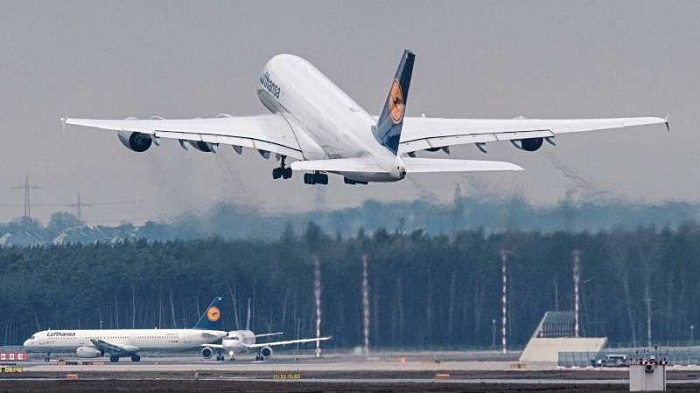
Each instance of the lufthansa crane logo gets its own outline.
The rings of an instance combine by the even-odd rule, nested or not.
[[[394,124],[401,123],[403,119],[405,107],[404,98],[402,90],[398,80],[394,79],[390,91],[388,99],[389,114]]]
[[[221,313],[218,307],[214,306],[211,306],[207,311],[207,317],[209,321],[214,322],[218,321],[221,317]]]

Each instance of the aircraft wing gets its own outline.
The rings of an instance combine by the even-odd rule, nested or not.
[[[117,344],[113,344],[100,339],[91,339],[91,341],[96,348],[104,352],[116,355],[120,354],[124,355],[131,354],[138,352],[141,348],[131,345]]]
[[[179,120],[151,119],[104,120],[69,118],[62,118],[63,124],[88,127],[106,130],[128,132],[137,132],[151,135],[155,138],[169,138],[184,141],[205,142],[213,144],[222,144],[252,148],[276,153],[298,159],[303,159],[303,155],[294,133],[285,119],[280,114],[267,114],[258,116],[240,117],[223,117]]]
[[[399,153],[409,153],[421,150],[441,148],[454,145],[467,144],[479,144],[500,141],[511,141],[532,138],[551,138],[561,134],[622,128],[645,125],[658,124],[664,124],[669,127],[668,118],[648,117],[595,119],[545,120],[516,118],[512,119],[457,119],[414,117],[405,117],[399,149]]]
[[[288,345],[300,343],[307,343],[312,342],[323,341],[328,340],[332,338],[331,336],[326,336],[328,337],[313,338],[297,339],[281,341],[270,342],[264,343],[259,343],[246,345],[246,348],[251,349],[255,349],[267,347]]]

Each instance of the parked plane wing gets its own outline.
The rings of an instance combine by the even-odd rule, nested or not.
[[[103,352],[109,353],[115,355],[129,355],[137,352],[141,349],[137,346],[122,344],[113,344],[100,339],[92,339],[91,341],[95,347]]]
[[[249,344],[245,345],[248,349],[255,349],[267,347],[279,346],[295,344],[300,343],[305,343],[323,341],[329,340],[333,337],[328,336],[327,337],[311,338],[301,339],[297,339],[281,341],[262,343]]]

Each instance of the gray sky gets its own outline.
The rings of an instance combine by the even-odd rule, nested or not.
[[[700,201],[700,177],[697,157],[700,141],[696,128],[700,87],[700,2],[616,1],[383,2],[367,1],[198,2],[0,1],[0,131],[4,136],[0,156],[0,221],[21,216],[22,193],[11,189],[29,175],[30,181],[43,187],[32,195],[36,204],[73,203],[79,191],[85,203],[130,201],[134,204],[86,207],[83,214],[88,223],[112,224],[173,216],[181,212],[204,210],[219,200],[235,201],[267,211],[326,209],[356,205],[369,198],[387,200],[420,198],[445,202],[451,200],[457,183],[467,195],[521,195],[534,204],[556,203],[571,189],[579,199],[595,194],[637,202]],[[349,187],[333,176],[328,187],[305,186],[298,175],[290,181],[273,181],[269,174],[274,165],[248,149],[241,158],[228,148],[215,155],[183,150],[172,140],[144,154],[129,152],[112,133],[76,128],[61,129],[59,117],[124,118],[128,116],[178,118],[266,113],[255,93],[255,78],[266,61],[277,53],[292,53],[307,58],[373,114],[379,112],[403,48],[412,49],[417,55],[407,114],[442,117],[507,118],[522,115],[533,118],[619,117],[671,114],[672,133],[660,126],[560,137],[556,148],[546,145],[535,154],[519,151],[507,143],[491,145],[487,156],[472,146],[453,148],[453,158],[507,160],[525,167],[525,173],[501,174],[418,176],[399,183]],[[45,222],[54,208],[36,206],[34,215]],[[581,181],[557,169],[563,165]]]

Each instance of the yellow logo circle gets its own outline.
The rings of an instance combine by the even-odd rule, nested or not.
[[[388,99],[389,111],[390,116],[394,124],[400,123],[403,119],[405,107],[404,99],[402,90],[398,80],[394,79],[390,91]]]
[[[207,311],[207,317],[209,321],[214,322],[218,321],[221,317],[221,313],[218,307],[214,306],[211,306]]]

